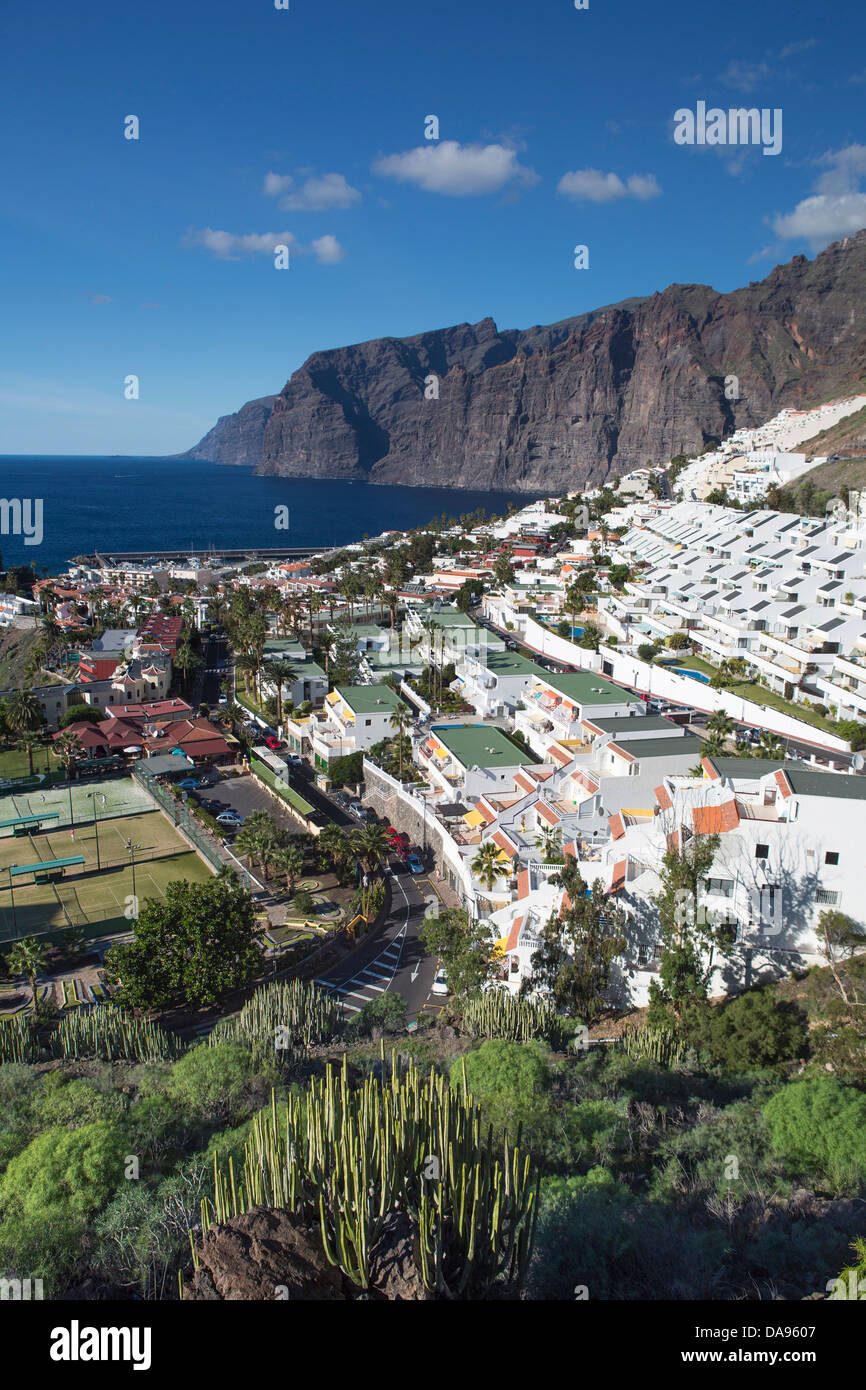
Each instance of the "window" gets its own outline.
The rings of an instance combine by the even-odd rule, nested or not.
[[[365,727],[370,727],[371,725],[371,719],[365,719]]]
[[[730,879],[712,878],[706,879],[706,891],[711,894],[717,894],[729,898],[733,896],[734,888],[734,881]]]
[[[827,851],[825,854],[824,861],[825,865],[834,866],[838,865],[839,861],[839,852]]]
[[[755,845],[754,858],[760,860],[766,860],[769,856],[769,845],[759,843]]]
[[[841,893],[831,890],[819,889],[816,893],[816,904],[831,906],[836,906],[840,903]]]

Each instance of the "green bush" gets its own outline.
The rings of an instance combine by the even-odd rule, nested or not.
[[[75,723],[84,721],[97,722],[107,717],[106,712],[96,706],[84,702],[71,706],[61,715],[58,726],[62,729]]]
[[[813,1173],[827,1177],[835,1188],[866,1180],[866,1095],[827,1075],[791,1082],[770,1098],[763,1109],[770,1131],[772,1147],[796,1173]]]
[[[808,1050],[808,1034],[805,1014],[795,1004],[777,1001],[768,989],[755,989],[720,1005],[700,1005],[688,1021],[688,1041],[692,1046],[707,1051],[713,1059],[730,1070],[746,1071],[768,1067],[805,1055]]]
[[[406,1023],[406,1001],[399,993],[388,991],[367,1002],[351,1021],[347,1030],[349,1037],[369,1037],[375,1028],[387,1033],[394,1033],[404,1030]]]

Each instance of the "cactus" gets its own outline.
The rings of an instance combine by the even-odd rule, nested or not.
[[[123,1008],[110,1003],[97,1005],[91,1009],[80,1009],[64,1017],[51,1040],[52,1055],[66,1060],[90,1057],[108,1061],[125,1061],[148,1062],[158,1060],[170,1060],[180,1056],[184,1049],[183,1044],[156,1024],[130,1017]]]
[[[8,1062],[27,1063],[39,1060],[41,1053],[37,1029],[31,1014],[15,1015],[8,1019],[0,1021],[0,1064]]]
[[[338,1073],[329,1063],[323,1077],[313,1078],[306,1093],[287,1096],[285,1122],[278,1115],[275,1094],[268,1109],[256,1115],[246,1148],[243,1174],[238,1179],[231,1159],[225,1172],[214,1162],[214,1201],[202,1203],[202,1231],[256,1204],[287,1208],[306,1223],[319,1221],[325,1256],[361,1288],[369,1288],[371,1252],[390,1212],[403,1209],[418,1231],[422,1278],[427,1288],[446,1297],[477,1296],[502,1275],[518,1285],[524,1276],[532,1246],[538,1200],[538,1181],[518,1141],[494,1156],[492,1130],[483,1131],[480,1113],[465,1089],[456,1094],[445,1077],[433,1072],[423,1081],[412,1058],[405,1073],[392,1055],[389,1075],[382,1050],[381,1080],[369,1076],[359,1087],[349,1088],[347,1058]],[[433,1175],[426,1173],[435,1158]]]
[[[644,1026],[623,1033],[616,1046],[633,1060],[637,1061],[647,1059],[667,1067],[681,1064],[687,1049],[672,1029]]]
[[[267,984],[256,990],[235,1019],[223,1021],[212,1030],[207,1041],[211,1045],[227,1041],[238,1041],[247,1044],[260,1061],[273,1060],[275,1052],[289,1060],[300,1050],[331,1040],[340,1027],[340,1007],[336,1000],[316,987],[297,980]]]
[[[561,1050],[569,1030],[567,1022],[557,1012],[553,1003],[548,1001],[531,1002],[497,990],[484,993],[469,1000],[462,1011],[462,1024],[473,1038],[502,1038],[522,1043],[537,1038],[545,1039],[555,1050]]]

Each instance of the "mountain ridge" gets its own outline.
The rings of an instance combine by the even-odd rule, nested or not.
[[[260,397],[221,419],[185,456],[254,466],[256,473],[374,483],[556,492],[593,485],[643,464],[666,462],[678,452],[694,453],[738,428],[758,426],[785,406],[806,407],[862,386],[866,373],[866,258],[866,229],[828,247],[811,261],[802,255],[772,269],[765,279],[726,293],[698,284],[679,284],[544,325],[500,330],[491,317],[407,336],[382,338],[312,353],[275,396]]]

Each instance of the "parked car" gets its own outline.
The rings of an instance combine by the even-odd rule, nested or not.
[[[189,778],[185,778],[176,784],[178,787],[184,790],[197,790],[201,784],[197,779]]]
[[[264,740],[265,745],[271,750],[274,751],[278,750],[281,746],[280,740],[272,736],[268,735]]]
[[[424,866],[420,859],[415,854],[408,854],[406,861],[409,869],[412,874],[420,874],[424,872]]]
[[[515,651],[517,647],[517,643],[509,639],[505,644],[507,650],[511,651]]]
[[[351,800],[348,808],[355,816],[360,818],[364,808],[363,807],[362,803],[356,800]]]
[[[232,810],[226,810],[218,815],[216,819],[219,824],[228,827],[241,827],[244,823],[244,818],[236,812]]]
[[[285,757],[288,764],[295,767],[299,767],[303,766],[304,761],[302,757],[295,753],[287,753]]]
[[[350,799],[343,791],[338,791],[334,793],[334,800],[340,805],[345,808],[348,808],[350,804]]]
[[[438,996],[448,995],[449,991],[446,971],[440,966],[434,978],[431,990],[432,994]]]

